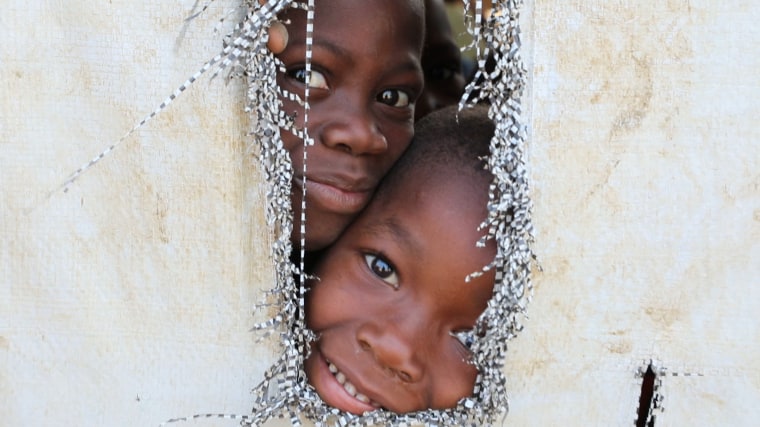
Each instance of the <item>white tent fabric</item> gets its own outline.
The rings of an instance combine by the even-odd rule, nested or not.
[[[634,373],[652,358],[665,372],[660,378],[663,411],[655,411],[655,426],[754,426],[760,423],[760,367],[760,325],[756,313],[760,299],[760,130],[755,122],[760,110],[759,56],[752,51],[760,40],[755,20],[760,16],[760,4],[750,1],[643,1],[634,2],[582,1],[525,3],[526,58],[531,58],[530,155],[537,254],[545,271],[534,274],[535,291],[525,331],[512,343],[507,365],[512,391],[511,410],[505,425],[524,426],[574,425],[593,426],[633,426],[642,382]]]
[[[207,13],[186,24],[194,2],[115,1],[97,4],[89,2],[11,2],[4,4],[0,19],[0,201],[0,413],[2,426],[74,425],[78,426],[127,425],[155,426],[169,418],[205,411],[247,413],[251,407],[250,391],[270,364],[277,348],[258,342],[250,330],[254,323],[253,308],[273,279],[263,210],[264,198],[257,161],[243,146],[248,122],[243,111],[245,89],[242,81],[199,81],[178,100],[75,182],[66,193],[58,191],[46,198],[73,170],[114,142],[221,48],[221,41],[231,22],[215,33],[219,18],[235,5],[230,1],[217,1]]]

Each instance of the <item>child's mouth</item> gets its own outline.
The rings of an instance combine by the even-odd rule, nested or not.
[[[332,363],[333,362],[326,361],[328,365],[329,370],[333,375],[338,383],[342,385],[344,389],[348,394],[361,402],[372,405],[376,408],[380,408],[380,405],[370,399],[365,395],[361,393],[357,392],[356,387],[352,383],[348,381],[343,373],[338,370],[337,366]]]
[[[333,183],[328,180],[321,181],[313,179],[306,179],[307,195],[315,204],[330,212],[347,215],[354,215],[367,205],[372,194],[372,191],[368,189],[348,189],[353,185],[350,183]],[[303,187],[304,183],[303,179],[296,177],[293,182],[298,186]]]

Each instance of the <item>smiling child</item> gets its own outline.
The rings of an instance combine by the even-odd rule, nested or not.
[[[290,155],[294,170],[292,201],[294,214],[293,243],[298,245],[302,191],[305,182],[307,215],[306,249],[310,251],[322,249],[334,241],[359,212],[367,205],[379,182],[407,147],[413,135],[414,104],[422,91],[423,75],[420,62],[424,33],[424,0],[316,0],[315,9],[309,95],[308,133],[315,143],[307,149],[308,169],[303,177],[303,140],[289,132],[282,132],[283,143]],[[306,11],[291,7],[279,18],[288,23],[289,41],[284,51],[276,56],[284,63],[285,73],[278,73],[278,83],[285,90],[303,96],[306,82]],[[296,102],[283,98],[284,112],[296,115],[298,126],[303,125],[304,109]]]
[[[467,340],[459,340],[460,333],[471,331],[493,293],[494,275],[486,273],[465,284],[465,277],[490,263],[496,254],[495,245],[475,247],[482,234],[476,229],[487,214],[488,187],[492,179],[483,162],[494,127],[482,106],[461,112],[457,120],[455,106],[428,115],[417,127],[415,141],[383,182],[369,205],[319,261],[314,272],[320,279],[311,284],[306,307],[307,325],[318,335],[305,365],[309,382],[327,404],[347,412],[359,414],[381,408],[400,413],[429,409],[453,408],[460,399],[471,395],[478,371],[472,363]]]

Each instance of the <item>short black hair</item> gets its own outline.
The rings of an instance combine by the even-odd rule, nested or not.
[[[494,133],[495,127],[488,115],[488,106],[477,105],[460,111],[456,106],[447,107],[431,113],[418,122],[415,128],[415,136],[410,146],[389,172],[378,189],[375,197],[384,197],[387,193],[391,193],[406,181],[420,179],[428,176],[443,177],[450,179],[459,179],[463,177],[480,178],[478,182],[493,177],[486,167],[485,159],[489,154],[490,141]]]

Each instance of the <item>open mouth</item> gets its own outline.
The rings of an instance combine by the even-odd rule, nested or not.
[[[364,394],[358,392],[355,385],[351,383],[343,372],[341,372],[336,365],[325,358],[325,361],[330,372],[338,383],[342,386],[344,391],[350,396],[366,405],[370,405],[375,409],[383,408],[380,404],[371,399]]]
[[[339,410],[354,414],[360,415],[383,408],[381,404],[373,399],[382,398],[374,395],[372,388],[375,384],[371,382],[367,383],[361,382],[365,379],[348,367],[344,366],[345,372],[338,368],[340,361],[334,363],[327,359],[318,346],[305,361],[306,373],[309,381],[323,401],[328,405]]]
[[[371,400],[365,395],[361,393],[357,392],[356,388],[351,382],[347,380],[346,376],[338,370],[337,366],[330,362],[326,361],[327,362],[329,371],[332,373],[338,383],[342,385],[345,391],[351,396],[363,403],[369,404],[376,408],[380,408],[380,404]]]

